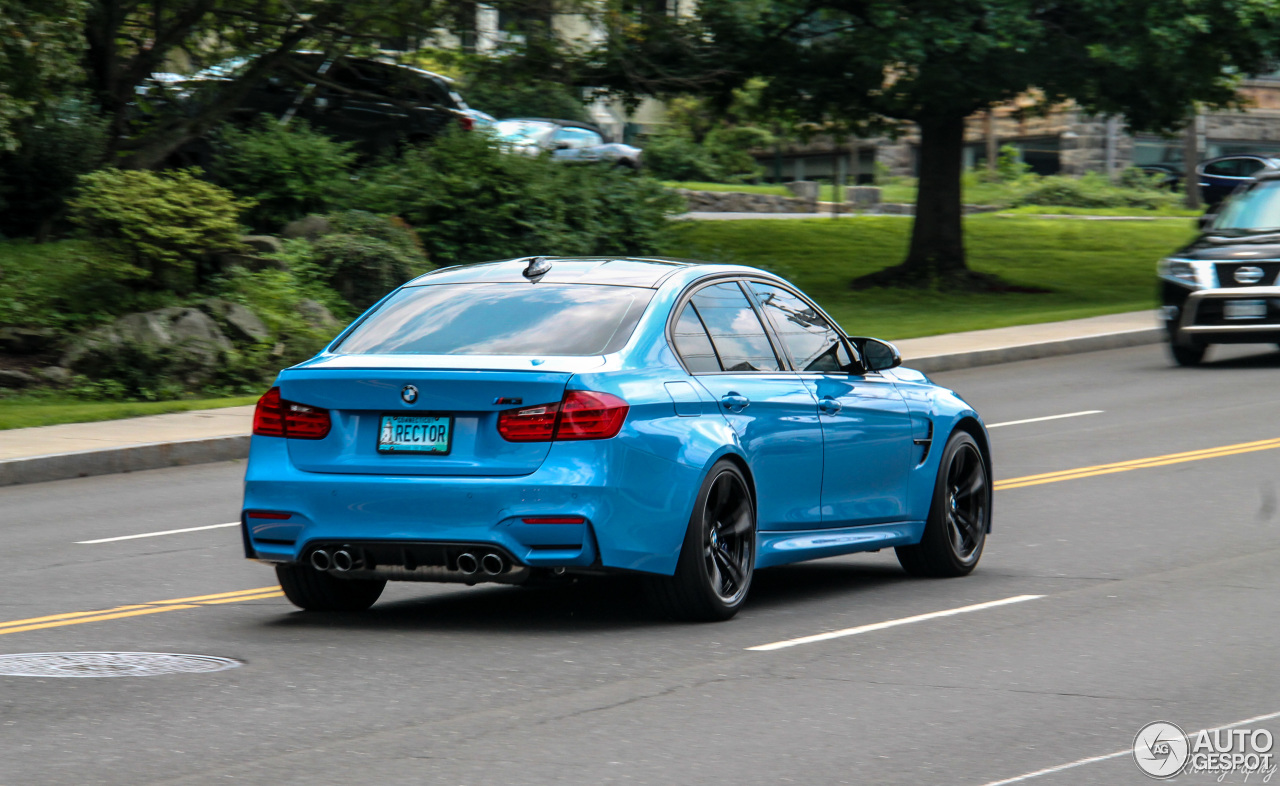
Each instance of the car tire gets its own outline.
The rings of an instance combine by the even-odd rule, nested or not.
[[[754,571],[756,551],[756,516],[748,482],[740,469],[729,460],[715,463],[708,473],[697,496],[674,575],[667,577],[652,577],[647,584],[648,594],[659,610],[674,619],[690,621],[724,621],[734,616],[746,598]]]
[[[928,518],[921,541],[917,544],[895,548],[900,565],[911,575],[921,577],[957,577],[967,575],[975,568],[982,554],[991,517],[992,487],[986,459],[972,436],[964,431],[956,430],[949,438],[943,451]]]
[[[1199,365],[1202,361],[1206,353],[1207,345],[1197,345],[1183,344],[1171,341],[1169,347],[1172,358],[1177,365],[1185,367],[1191,367]]]
[[[285,595],[295,606],[310,611],[364,611],[373,605],[380,596],[386,584],[386,580],[358,579],[342,579],[301,564],[276,565],[277,578]]]

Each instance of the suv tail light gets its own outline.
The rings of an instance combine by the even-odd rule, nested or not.
[[[498,431],[505,440],[516,442],[607,439],[615,436],[620,431],[629,410],[627,402],[611,394],[588,391],[571,390],[567,392],[563,400],[557,403],[506,410],[499,414]]]
[[[472,117],[465,115],[460,115],[458,118],[459,125],[463,131],[472,131],[474,128],[475,122]]]
[[[322,439],[328,434],[331,427],[331,419],[327,409],[304,405],[281,399],[279,387],[274,387],[260,398],[255,409],[252,433],[256,435],[294,438],[299,439]]]

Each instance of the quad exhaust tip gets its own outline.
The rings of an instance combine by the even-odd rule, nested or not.
[[[343,549],[335,552],[332,557],[332,564],[335,571],[340,572],[346,572],[352,569],[354,565],[354,560],[351,554],[347,550]]]
[[[334,565],[328,552],[322,549],[318,549],[312,552],[310,559],[312,567],[319,571],[326,571]]]
[[[474,554],[467,552],[458,556],[457,561],[457,566],[459,571],[466,575],[473,575],[479,570],[480,566],[479,561]]]
[[[501,556],[495,553],[487,553],[481,559],[481,566],[486,574],[492,576],[497,576],[504,572],[506,568],[506,562]]]

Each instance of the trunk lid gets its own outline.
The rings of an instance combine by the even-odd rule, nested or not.
[[[508,443],[497,431],[497,417],[504,410],[560,401],[573,372],[601,366],[601,357],[548,358],[348,355],[317,358],[281,373],[279,385],[283,399],[329,410],[332,423],[329,435],[321,440],[288,439],[290,461],[301,471],[324,473],[437,476],[514,476],[534,473],[548,454],[551,442]],[[451,419],[448,454],[379,451],[379,440],[385,426],[403,421],[384,421],[384,416],[421,416],[438,415]],[[418,392],[411,404],[403,400],[402,393],[410,384]]]

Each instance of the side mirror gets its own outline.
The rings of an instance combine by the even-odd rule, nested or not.
[[[898,367],[902,362],[902,358],[896,347],[887,342],[872,338],[851,338],[861,356],[862,364],[867,371],[882,371]]]

